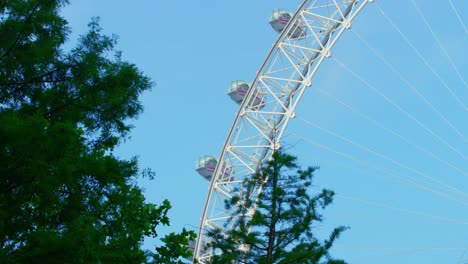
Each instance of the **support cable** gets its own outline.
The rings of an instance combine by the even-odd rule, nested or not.
[[[359,80],[372,90],[382,97],[388,102],[391,104],[401,112],[414,121],[428,132],[433,136],[443,143],[464,159],[468,158],[460,151],[449,143],[436,133],[430,129],[416,118],[397,104],[392,100],[381,92],[376,88],[356,73],[343,63],[336,59],[336,58],[332,58]]]
[[[335,197],[347,200],[354,201],[364,204],[396,211],[402,212],[408,214],[415,215],[425,219],[429,218],[441,222],[445,222],[456,223],[466,225],[468,225],[468,220],[451,218],[430,214],[425,212],[408,209],[385,203],[378,202],[359,198],[352,196],[339,194],[335,194]],[[314,186],[318,188],[322,189],[325,187],[318,186]]]
[[[437,247],[417,248],[381,248],[373,247],[369,248],[359,247],[335,247],[335,249],[344,250],[351,250],[356,251],[354,250],[369,251],[408,251],[412,252],[421,251],[456,251],[463,250],[466,248],[454,247]]]
[[[405,208],[400,207],[393,205],[380,202],[376,202],[375,200],[368,200],[361,198],[354,197],[349,195],[335,194],[335,197],[353,201],[361,202],[360,203],[374,206],[402,212],[419,216],[425,219],[430,218],[437,221],[443,222],[460,223],[458,224],[468,225],[468,219],[461,219],[449,218],[445,216],[441,216],[430,214],[425,212],[412,210]],[[326,187],[314,185],[318,192]],[[348,169],[353,169],[352,167]],[[298,135],[293,135],[296,136]]]
[[[353,141],[345,137],[334,132],[324,128],[310,121],[300,117],[301,120],[308,125],[316,128],[322,131],[354,146],[374,155],[379,157],[392,163],[400,167],[408,170],[427,179],[445,187],[446,189],[454,193],[457,193],[462,196],[468,197],[468,194],[454,187],[444,183],[439,180],[435,178],[425,174],[402,163],[387,156],[377,152],[367,147]]]
[[[443,85],[462,108],[466,111],[468,111],[468,108],[460,99],[450,88],[447,84],[442,78],[429,63],[426,58],[424,58],[422,54],[420,52],[409,40],[402,32],[398,26],[387,16],[380,6],[376,3],[375,3],[377,7],[381,13],[394,28],[400,35],[405,41],[413,50],[416,54],[423,62],[433,74]]]
[[[454,130],[456,134],[458,134],[466,143],[468,140],[445,116],[445,115],[440,112],[425,96],[418,91],[415,86],[411,84],[407,78],[405,78],[401,72],[381,54],[376,51],[362,36],[355,31],[353,32],[375,56],[381,60],[392,72],[398,76],[400,80],[406,84],[421,100],[425,103],[441,118]]]
[[[464,264],[462,263],[463,259],[463,258],[468,250],[468,245],[464,250],[462,255],[460,257],[457,263],[458,264]]]
[[[461,80],[462,81],[465,88],[468,88],[467,84],[459,71],[457,67],[442,44],[440,40],[437,36],[428,22],[426,18],[417,5],[414,1],[415,0],[411,0],[412,3],[415,8],[425,24],[435,40],[439,47],[442,51],[449,61],[452,67],[457,74],[458,76]]]
[[[417,183],[413,182],[409,180],[404,177],[397,175],[388,169],[382,168],[370,162],[361,160],[351,155],[337,150],[327,146],[323,145],[301,136],[296,134],[292,134],[298,138],[304,141],[313,146],[315,146],[336,154],[356,162],[384,173],[391,177],[396,178],[408,185],[415,187],[419,189],[427,191],[446,198],[460,203],[468,207],[468,203],[466,201],[462,201],[447,194],[443,192],[438,191]]]
[[[457,10],[453,4],[451,0],[448,0],[449,3],[452,9],[459,21],[462,26],[465,33],[466,34],[468,34],[468,32],[467,28],[464,23],[459,14]]]
[[[337,102],[351,111],[357,114],[371,123],[377,127],[389,133],[398,138],[407,144],[413,146],[417,148],[424,153],[436,160],[457,171],[465,176],[468,176],[467,172],[451,163],[441,158],[432,152],[423,147],[409,139],[405,137],[399,133],[385,126],[376,120],[361,112],[349,105],[337,98],[323,90],[319,88],[315,88],[316,91],[327,96],[328,96]]]

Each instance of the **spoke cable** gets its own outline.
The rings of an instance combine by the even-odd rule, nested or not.
[[[427,175],[415,169],[411,168],[404,164],[387,156],[377,152],[371,149],[353,141],[348,139],[343,136],[319,126],[312,122],[301,117],[299,118],[308,125],[316,128],[320,130],[352,145],[372,154],[388,161],[398,166],[406,169],[410,171],[427,179],[443,186],[445,186],[446,190],[450,190],[455,193],[458,193],[463,196],[468,197],[468,194],[454,187],[444,183],[437,179],[433,177]]]
[[[430,188],[420,184],[410,181],[406,177],[400,176],[387,169],[378,166],[370,162],[361,160],[349,154],[341,152],[332,148],[318,143],[304,137],[296,134],[291,134],[298,138],[313,146],[321,148],[356,162],[384,173],[390,176],[398,179],[406,184],[417,188],[423,190],[427,191],[454,201],[456,201],[464,205],[468,206],[468,203],[464,200],[462,201],[446,193],[436,190]]]
[[[373,247],[368,248],[362,247],[336,247],[336,249],[343,250],[348,250],[375,251],[404,251],[402,252],[409,251],[458,251],[463,250],[466,248],[458,247],[439,247],[419,248],[397,248],[381,247],[383,248]]]
[[[362,82],[368,87],[382,97],[388,102],[391,104],[401,112],[414,121],[418,124],[433,136],[443,143],[459,155],[464,159],[467,159],[466,156],[436,133],[430,129],[413,116],[392,100],[381,92],[376,88],[356,73],[343,63],[335,58],[332,58],[355,77]]]
[[[361,198],[354,197],[349,195],[335,194],[335,197],[340,198],[347,200],[356,201],[360,203],[388,209],[395,211],[398,211],[419,216],[427,220],[429,218],[439,222],[446,222],[457,223],[461,224],[468,225],[468,220],[464,220],[444,217],[431,214],[425,212],[412,210],[380,202],[376,202],[375,200],[368,200]],[[320,190],[326,188],[318,185],[314,185],[314,190],[312,191],[320,192]],[[359,169],[348,167],[350,169],[360,171],[366,174],[370,173],[363,171]],[[337,166],[343,166],[341,163]],[[297,136],[298,135],[292,135]],[[371,175],[374,176],[376,175]]]
[[[462,264],[463,258],[465,255],[468,249],[468,247],[464,248],[464,250],[457,263],[458,264]]]
[[[468,32],[467,28],[464,23],[459,14],[457,10],[453,4],[451,0],[448,0],[448,2],[449,2],[452,9],[462,26],[465,33],[466,34],[468,34]]]
[[[415,0],[411,0],[412,3],[428,29],[431,33],[432,35],[439,47],[447,58],[451,65],[454,70],[463,83],[465,88],[468,88],[468,87],[463,77],[459,71],[457,67],[442,44],[440,40],[437,36],[428,22],[426,18],[420,9],[414,1]]]
[[[465,176],[468,176],[468,173],[451,163],[441,158],[432,152],[428,150],[397,132],[385,126],[381,123],[365,114],[361,112],[349,105],[325,91],[319,88],[315,88],[316,91],[329,97],[348,109],[357,114],[371,123],[377,127],[389,133],[398,138],[407,144],[413,146],[417,148],[434,159],[459,172]]]
[[[441,113],[427,98],[418,91],[415,86],[411,84],[407,78],[405,78],[401,72],[381,54],[376,51],[362,36],[355,31],[352,32],[363,42],[366,47],[370,49],[372,53],[384,63],[392,72],[398,76],[400,80],[406,84],[421,100],[425,103],[440,117],[461,137],[464,141],[468,142],[468,139]]]
[[[424,58],[422,54],[419,51],[409,40],[403,33],[400,29],[385,13],[377,3],[375,3],[380,12],[395,29],[405,41],[413,50],[416,54],[436,77],[438,79],[454,98],[462,107],[465,111],[468,111],[468,107],[465,106],[465,105],[460,99],[450,88],[447,84],[442,78],[434,69],[429,63],[426,58]]]

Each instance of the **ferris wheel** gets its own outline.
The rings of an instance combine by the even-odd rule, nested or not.
[[[218,158],[211,156],[204,156],[199,159],[196,165],[197,172],[211,183],[209,188],[202,214],[196,243],[192,245],[194,258],[203,263],[208,262],[215,252],[206,247],[210,240],[206,235],[209,230],[214,228],[227,229],[232,228],[226,224],[231,216],[224,206],[225,200],[235,196],[244,179],[257,172],[260,167],[271,156],[272,151],[280,147],[279,143],[290,120],[295,117],[295,109],[306,89],[312,85],[314,76],[324,60],[331,55],[331,50],[345,30],[350,28],[352,22],[365,5],[374,0],[305,0],[294,13],[283,10],[274,10],[270,19],[270,24],[279,35],[252,83],[240,80],[232,81],[227,93],[240,107]]]

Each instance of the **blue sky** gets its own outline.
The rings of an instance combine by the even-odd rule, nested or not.
[[[453,6],[463,22],[468,24],[468,2],[464,0],[413,0],[430,26],[430,30],[410,0],[374,1],[378,4],[368,4],[334,48],[331,58],[325,61],[299,105],[296,119],[291,122],[285,134],[283,145],[296,155],[304,166],[317,165],[322,168],[316,175],[316,188],[329,188],[337,193],[335,203],[324,212],[325,222],[316,226],[317,234],[324,238],[334,226],[343,225],[350,227],[335,245],[332,254],[351,263],[468,263],[468,161],[468,126],[467,111],[461,104],[468,105],[468,73],[468,33],[453,10]],[[123,51],[123,58],[134,63],[157,83],[152,91],[142,96],[145,112],[135,123],[131,138],[116,151],[122,157],[139,156],[142,168],[151,167],[157,174],[155,181],[141,181],[148,200],[157,203],[168,198],[174,206],[170,213],[171,227],[163,232],[197,228],[209,185],[193,170],[197,157],[206,154],[218,156],[238,108],[225,93],[230,81],[237,79],[251,81],[278,36],[267,22],[273,8],[295,10],[302,1],[257,0],[217,1],[142,1],[81,0],[72,2],[63,12],[73,29],[72,42],[86,30],[86,25],[92,16],[100,16],[103,31],[119,35],[118,49]],[[154,241],[147,241],[144,246],[150,246]]]

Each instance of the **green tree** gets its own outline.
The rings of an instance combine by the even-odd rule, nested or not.
[[[310,190],[314,171],[318,168],[310,167],[304,170],[300,169],[295,157],[278,150],[272,154],[272,159],[263,166],[260,172],[245,180],[239,193],[226,203],[227,209],[231,210],[233,216],[230,223],[235,227],[228,230],[217,229],[209,232],[212,250],[219,253],[212,258],[212,263],[258,263],[263,264],[282,263],[330,263],[345,263],[344,261],[334,259],[329,255],[329,251],[335,241],[346,228],[341,226],[334,229],[328,239],[321,241],[313,234],[312,226],[323,221],[320,211],[332,202],[334,193],[326,189],[315,195],[311,195]]]
[[[177,258],[190,255],[186,245],[195,236],[193,232],[185,230],[178,234],[172,233],[162,239],[162,245],[151,252],[140,249],[144,237],[157,237],[157,225],[169,225],[167,214],[171,204],[165,200],[160,206],[146,202],[141,189],[135,182],[141,174],[153,177],[153,171],[140,171],[136,158],[126,160],[116,157],[112,150],[126,138],[132,127],[129,121],[137,117],[143,110],[138,96],[152,87],[151,80],[130,63],[122,60],[119,52],[114,51],[117,37],[104,35],[96,18],[91,20],[88,31],[72,50],[64,50],[64,45],[70,32],[66,20],[59,15],[60,8],[67,4],[67,0],[0,0],[0,259],[5,263],[180,263]]]

